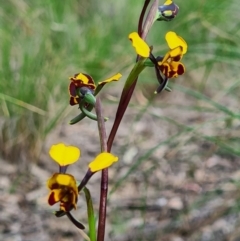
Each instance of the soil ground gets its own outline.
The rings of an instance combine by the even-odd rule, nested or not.
[[[110,194],[107,219],[106,240],[121,241],[139,240],[174,241],[240,241],[240,194],[239,190],[240,172],[240,158],[222,151],[217,145],[207,139],[206,136],[224,136],[225,121],[215,121],[223,115],[217,112],[200,112],[190,108],[181,108],[194,105],[196,101],[177,91],[162,94],[161,98],[157,97],[141,116],[140,112],[147,104],[147,100],[140,90],[134,94],[133,104],[129,107],[118,132],[112,152],[120,157],[120,161],[109,169],[110,188]],[[57,165],[51,161],[48,152],[50,145],[61,142],[81,147],[81,158],[79,162],[69,167],[68,172],[74,175],[79,181],[83,176],[87,168],[87,163],[92,160],[99,150],[97,126],[96,122],[84,120],[79,124],[71,126],[66,123],[75,115],[72,111],[69,117],[54,129],[45,142],[43,151],[38,162],[29,164],[16,165],[6,160],[1,160],[0,179],[0,240],[7,241],[51,241],[73,241],[82,240],[80,233],[66,217],[57,218],[51,213],[59,207],[49,207],[46,202],[47,198],[46,180],[58,169]],[[88,186],[93,197],[94,207],[97,212],[98,208],[100,181],[100,172],[90,180]],[[104,115],[111,118],[106,124],[109,131],[114,119],[116,105],[112,103],[116,100],[112,96],[104,106]],[[78,209],[72,213],[86,225],[86,204],[82,194],[78,202]],[[239,136],[239,123],[233,123],[232,135]],[[132,171],[127,175],[131,167]]]

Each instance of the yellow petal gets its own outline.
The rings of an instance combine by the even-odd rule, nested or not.
[[[96,172],[106,168],[110,167],[113,163],[118,161],[118,157],[111,154],[112,153],[102,152],[104,153],[100,153],[89,165],[89,169],[90,167],[91,172]]]
[[[98,85],[101,85],[112,82],[113,81],[117,81],[123,76],[119,73],[105,80],[98,83]]]
[[[129,38],[132,42],[132,44],[136,51],[138,55],[142,56],[140,57],[145,57],[145,58],[149,57],[150,53],[150,49],[146,42],[139,36],[137,32],[132,32],[134,33],[129,34]]]
[[[67,146],[63,143],[58,143],[60,144],[52,145],[52,146],[49,151],[49,153],[52,159],[57,162],[60,166],[65,166],[71,164],[72,164],[78,160],[80,156],[80,151],[77,147],[73,146]]]
[[[170,49],[174,49],[180,46],[182,47],[182,54],[185,54],[187,51],[187,44],[184,39],[179,36],[174,32],[171,32],[171,31],[167,33],[165,37],[166,40]]]
[[[164,4],[164,5],[168,5],[172,4],[172,0],[167,0]]]

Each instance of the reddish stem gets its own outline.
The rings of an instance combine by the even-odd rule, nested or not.
[[[97,241],[104,241],[105,232],[106,218],[107,203],[108,185],[108,169],[104,169],[102,172],[101,183],[101,192],[100,196],[99,213],[98,230],[97,237]]]
[[[145,2],[139,18],[138,27],[138,32],[139,36],[142,36],[142,32],[143,22],[144,16],[146,12],[146,10],[151,0],[145,0]]]

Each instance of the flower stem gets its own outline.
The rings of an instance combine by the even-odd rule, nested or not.
[[[100,199],[99,210],[98,233],[97,234],[97,241],[104,241],[105,232],[106,216],[107,203],[108,185],[108,169],[104,169],[102,170],[101,183]],[[103,114],[102,113],[101,102],[99,98],[99,96],[96,101],[96,105],[95,106],[98,124],[99,135],[101,146],[101,152],[106,152],[107,150],[107,140],[106,131]]]

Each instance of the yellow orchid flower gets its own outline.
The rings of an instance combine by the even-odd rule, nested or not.
[[[65,212],[69,211],[73,208],[77,209],[76,208],[76,204],[78,199],[78,192],[77,183],[75,179],[72,175],[68,174],[55,173],[47,182],[47,186],[50,190],[50,192],[48,198],[48,202],[51,206],[58,202],[60,202],[60,210],[64,211]]]
[[[180,61],[182,57],[187,51],[187,44],[184,39],[177,35],[175,32],[170,31],[166,34],[165,38],[170,50],[167,52],[163,58],[161,58],[161,61],[158,61],[158,67],[167,78],[177,77],[178,75],[182,75],[185,71],[185,66]],[[137,54],[145,58],[149,57],[150,55],[150,49],[146,42],[142,39],[140,37],[137,32],[134,32],[129,35],[129,38],[132,42],[132,44],[135,49]],[[171,1],[167,1],[165,5],[171,4]]]
[[[183,38],[179,36],[174,32],[171,31],[166,34],[165,38],[170,49],[168,52],[161,61],[158,62],[159,67],[163,74],[168,78],[177,77],[185,72],[185,66],[180,61],[183,56],[187,51],[187,44]]]
[[[81,99],[78,94],[77,91],[77,89],[79,89],[83,87],[87,87],[92,93],[92,94],[97,95],[97,94],[102,88],[105,84],[115,81],[117,81],[123,76],[119,73],[118,73],[107,79],[98,83],[98,85],[96,85],[93,79],[90,75],[83,73],[78,73],[68,79],[71,81],[68,88],[69,89],[70,101],[69,100],[70,105],[74,105],[79,104],[79,103]]]

